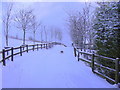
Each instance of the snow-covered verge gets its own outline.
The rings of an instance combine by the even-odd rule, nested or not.
[[[23,45],[23,41],[22,40],[12,39],[14,38],[9,38],[9,47],[17,47]],[[31,41],[26,41],[26,44],[33,44],[33,42]],[[5,46],[5,42],[1,43],[3,44],[2,47],[3,49]]]
[[[2,4],[0,0],[0,52],[2,48]],[[2,87],[2,69],[0,69],[0,90]],[[1,64],[0,67],[1,68],[2,68]],[[1,56],[0,59],[1,61]]]
[[[29,53],[24,53],[22,57],[18,56],[15,56],[14,62],[12,62],[8,60],[7,62],[7,66],[4,67],[3,65],[2,69],[2,76],[3,74],[2,81],[2,87],[5,88],[114,88],[116,87],[110,84],[105,80],[95,74],[92,73],[91,68],[86,66],[83,61],[78,62],[76,59],[73,54],[73,48],[71,47],[56,46],[48,50],[44,49],[37,51],[33,51],[35,52],[30,51]],[[62,51],[63,51],[63,53],[59,52]]]

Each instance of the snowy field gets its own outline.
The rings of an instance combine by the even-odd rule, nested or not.
[[[100,77],[95,74],[93,74],[90,67],[88,67],[81,61],[78,62],[76,58],[74,57],[73,52],[73,48],[71,47],[56,46],[52,48],[47,50],[45,49],[39,49],[39,51],[35,51],[33,52],[31,51],[28,53],[25,52],[22,57],[18,55],[19,56],[15,56],[14,61],[15,62],[7,61],[7,66],[3,67],[2,68],[2,87],[5,88],[114,88],[114,86],[110,84],[106,81]],[[65,51],[63,52],[65,53],[60,53],[61,50]]]
[[[23,45],[23,41],[22,40],[18,40],[10,38],[9,39],[9,47],[18,47],[22,45]],[[30,41],[25,41],[27,45],[28,43],[29,45],[34,43]],[[2,48],[4,48],[5,44],[5,42],[2,43]]]

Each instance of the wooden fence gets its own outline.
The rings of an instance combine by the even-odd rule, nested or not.
[[[4,50],[0,51],[0,54],[2,58],[2,60],[0,62],[1,64],[2,62],[5,67],[6,65],[6,61],[7,59],[11,59],[12,62],[14,60],[14,56],[17,55],[23,56],[21,55],[25,52],[29,53],[28,52],[31,50],[35,51],[34,50],[36,49],[37,50],[45,48],[46,49],[50,48],[54,45],[52,43],[48,43],[46,44],[41,44],[29,45],[25,45],[17,47],[13,48],[15,47],[11,47],[10,49],[2,49]]]
[[[108,80],[116,84],[118,84],[120,79],[120,74],[119,67],[120,69],[119,63],[120,65],[120,59],[118,58],[115,59],[103,56],[92,53],[84,52],[79,50],[81,49],[77,48],[72,44],[74,49],[74,54],[76,58],[77,56],[78,61],[81,60],[85,62],[89,63],[93,73],[95,73],[104,78],[107,80]],[[102,65],[96,62],[95,57],[97,57],[110,60],[115,63],[115,69],[108,67]],[[110,78],[110,77],[103,74],[99,72],[97,71],[99,70],[95,70],[96,67],[100,67],[101,68],[106,69],[115,73],[115,79]],[[91,56],[91,59],[86,59],[81,56],[80,58],[80,55],[84,55]]]

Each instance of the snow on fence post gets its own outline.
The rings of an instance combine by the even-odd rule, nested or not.
[[[92,60],[91,64],[92,72],[94,72],[94,59],[95,55],[93,53],[92,55]]]
[[[20,46],[20,56],[22,56],[22,46]]]
[[[76,48],[74,48],[74,54],[76,58]]]
[[[46,43],[45,46],[44,48],[46,48]]]
[[[78,62],[79,60],[79,51],[78,53]]]
[[[49,48],[50,44],[49,42],[47,45],[47,50]]]
[[[46,43],[46,48],[47,50],[47,46],[48,46]]]
[[[11,49],[11,61],[13,61],[13,55],[14,57],[13,52],[13,46]]]
[[[119,82],[119,58],[116,58],[115,63],[115,70],[116,68],[115,77],[115,83],[118,84]]]
[[[5,57],[5,50],[3,48],[2,52],[2,56],[3,60],[1,61],[3,61],[3,65],[6,66]]]

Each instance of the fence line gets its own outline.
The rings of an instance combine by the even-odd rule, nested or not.
[[[78,58],[78,61],[81,60],[86,62],[90,64],[91,68],[93,73],[95,73],[104,78],[111,81],[116,84],[118,84],[119,83],[120,75],[119,67],[120,59],[118,58],[115,59],[103,56],[92,53],[90,53],[79,51],[79,48],[76,48],[73,43],[72,45],[74,49],[74,56]],[[108,67],[102,65],[97,63],[96,61],[95,63],[95,57],[103,58],[104,59],[108,59],[114,62],[115,64],[115,69]],[[101,73],[96,70],[95,71],[95,67],[100,67],[104,69],[111,70],[109,71],[115,72],[115,79],[110,78],[110,77],[105,75]],[[89,56],[93,57],[91,59],[91,60],[86,59],[81,57],[80,59],[80,54],[83,55],[81,54]]]
[[[6,61],[7,59],[11,59],[11,61],[14,61],[14,56],[16,55],[20,55],[21,57],[23,53],[26,52],[28,53],[31,49],[32,50],[34,51],[36,48],[38,52],[39,48],[41,49],[45,48],[46,49],[51,48],[53,45],[53,43],[47,43],[45,44],[40,44],[30,45],[26,45],[13,48],[15,47],[11,47],[10,49],[2,49],[4,50],[0,51],[1,56],[2,54],[2,60],[0,62],[1,64],[2,62],[5,67],[6,65]],[[17,50],[17,52],[14,51]]]

